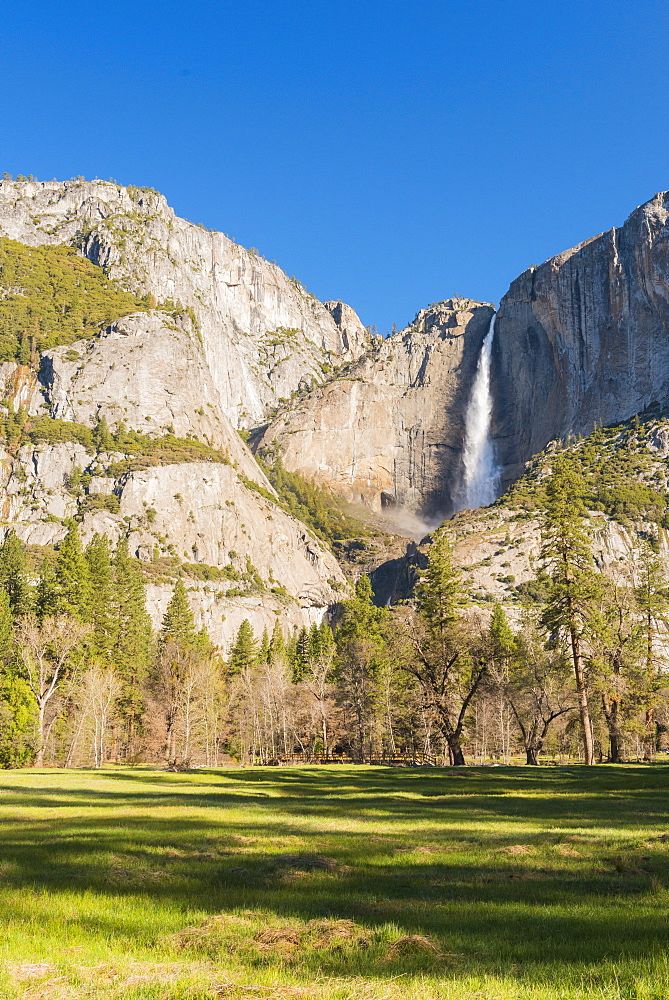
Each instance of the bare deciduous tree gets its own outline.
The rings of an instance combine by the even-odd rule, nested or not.
[[[24,678],[36,701],[38,710],[35,763],[38,767],[43,766],[46,745],[50,731],[58,715],[58,711],[50,712],[51,716],[47,724],[47,712],[70,666],[72,655],[90,631],[90,627],[70,617],[63,616],[47,618],[41,623],[32,615],[21,619],[16,627],[15,636]]]

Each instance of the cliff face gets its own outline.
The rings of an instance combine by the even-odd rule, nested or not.
[[[123,454],[96,452],[74,442],[24,446],[15,454],[0,450],[1,521],[31,545],[57,545],[66,534],[66,518],[79,517],[81,537],[86,544],[97,531],[114,542],[127,536],[131,552],[148,567],[155,625],[159,626],[173,586],[173,564],[188,563],[195,573],[187,583],[198,622],[206,626],[213,641],[225,648],[244,618],[248,618],[259,633],[280,614],[284,622],[301,626],[321,618],[326,608],[346,592],[346,580],[333,555],[298,521],[267,497],[259,494],[231,464],[208,461],[181,462],[136,469],[123,468]]]
[[[366,331],[352,309],[339,302],[323,304],[275,265],[236,244],[223,233],[210,231],[176,216],[162,195],[147,189],[121,187],[109,182],[1,182],[0,187],[0,234],[28,245],[75,243],[87,257],[130,290],[153,295],[159,302],[172,301],[190,309],[196,319],[206,361],[225,413],[235,427],[250,427],[262,422],[268,411],[297,390],[322,381],[331,368],[359,357],[369,344]]]
[[[225,647],[246,617],[258,632],[271,628],[278,614],[286,624],[309,625],[348,590],[346,580],[333,555],[302,523],[279,507],[272,489],[233,424],[258,421],[284,396],[321,378],[336,364],[356,358],[367,345],[367,336],[351,307],[335,302],[323,306],[277,268],[226,238],[177,218],[160,194],[103,183],[0,183],[0,234],[30,246],[70,242],[129,289],[150,295],[161,306],[122,317],[95,336],[44,352],[37,370],[11,361],[0,365],[0,415],[24,408],[30,416],[28,432],[43,418],[71,423],[46,424],[55,441],[9,447],[0,453],[0,524],[33,545],[57,545],[67,532],[66,519],[77,516],[84,543],[97,531],[114,541],[126,535],[131,551],[145,564],[150,582],[150,609],[158,626],[172,589],[176,565],[189,564],[191,601],[199,624],[206,626],[213,641]],[[91,443],[90,432],[104,416],[109,427],[138,432],[147,447],[135,456]],[[21,288],[3,288],[0,273],[0,295],[23,295]]]
[[[347,500],[392,517],[415,516],[405,527],[414,533],[451,512],[451,498],[460,483],[466,407],[493,306],[456,298],[423,309],[410,326],[385,340],[370,340],[353,310],[339,301],[319,302],[278,268],[225,237],[178,218],[157,192],[101,182],[0,182],[0,233],[28,245],[72,244],[126,288],[152,298],[152,306],[116,320],[98,335],[44,352],[37,371],[11,361],[0,365],[0,413],[23,406],[35,421],[44,416],[92,430],[102,418],[145,436],[192,442],[191,452],[146,456],[133,464],[125,453],[108,452],[64,438],[51,443],[12,445],[0,456],[2,523],[33,544],[56,545],[66,532],[65,519],[79,516],[85,541],[96,531],[129,538],[132,551],[156,572],[151,599],[157,622],[169,595],[169,559],[192,564],[192,598],[200,622],[224,645],[245,616],[260,630],[279,614],[298,625],[316,618],[346,590],[344,575],[331,553],[276,503],[272,489],[235,428],[254,427],[254,448],[282,455],[285,466],[321,483]],[[660,194],[632,214],[626,223],[524,273],[512,284],[498,311],[492,361],[493,433],[506,484],[519,475],[525,461],[555,437],[626,419],[655,401],[669,406],[669,194]],[[531,571],[518,554],[517,579]],[[0,295],[22,295],[22,289],[1,287]],[[467,565],[467,542],[458,549]]]
[[[264,475],[223,411],[219,392],[204,358],[189,316],[174,319],[156,311],[130,315],[112,324],[97,338],[53,349],[43,355],[39,375],[42,393],[31,397],[29,412],[35,415],[46,410],[51,417],[93,426],[98,417],[105,416],[110,427],[123,423],[130,429],[154,436],[171,433],[180,438],[192,438],[222,450],[244,476],[270,488]]]
[[[521,475],[525,462],[553,439],[572,433],[589,433],[595,424],[621,422],[653,403],[669,405],[669,193],[664,192],[634,211],[624,225],[587,241],[520,275],[499,304],[492,361],[493,435],[504,487]],[[260,448],[279,446],[287,467],[313,476],[349,500],[363,503],[375,510],[396,504],[429,519],[449,512],[449,497],[458,483],[466,407],[480,347],[491,315],[490,307],[458,299],[422,311],[410,328],[386,340],[372,355],[349,367],[337,380],[313,391],[295,407],[282,409],[258,442]]]
[[[271,451],[279,449],[286,468],[312,477],[349,501],[363,504],[376,511],[398,507],[428,518],[449,512],[451,494],[459,476],[466,404],[481,345],[490,324],[493,307],[466,299],[452,299],[421,311],[410,326],[379,343],[373,353],[352,365],[335,380],[314,390],[293,407],[284,408],[257,439],[254,447]]]
[[[669,193],[664,192],[634,211],[621,228],[614,228],[523,273],[512,285],[499,306],[493,355],[494,433],[506,483],[522,472],[522,464],[550,440],[570,432],[589,433],[597,421],[607,424],[624,420],[654,402],[669,404]]]

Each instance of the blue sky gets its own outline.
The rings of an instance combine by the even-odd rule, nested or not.
[[[191,0],[187,3],[15,0],[3,6],[0,53],[4,95],[0,107],[0,170],[52,179],[83,175],[151,186],[163,192],[179,214],[223,231],[297,275],[319,298],[343,298],[381,332],[406,324],[423,305],[456,294],[497,301],[521,270],[623,220],[636,205],[669,186],[669,4],[655,0],[469,0],[375,0]]]

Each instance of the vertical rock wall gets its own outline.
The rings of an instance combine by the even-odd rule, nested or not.
[[[501,302],[497,317],[493,361],[494,433],[507,484],[522,471],[522,464],[550,440],[571,433],[589,433],[599,420],[605,425],[629,418],[652,403],[669,404],[669,193],[661,193],[633,212],[621,228],[614,228],[518,276]]]

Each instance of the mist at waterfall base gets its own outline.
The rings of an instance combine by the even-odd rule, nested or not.
[[[492,399],[490,381],[491,355],[495,331],[496,315],[494,313],[482,345],[465,417],[465,432],[462,457],[463,465],[462,479],[454,497],[454,512],[464,509],[476,509],[493,503],[499,494],[500,472],[495,460],[494,448],[490,433],[492,413]]]

